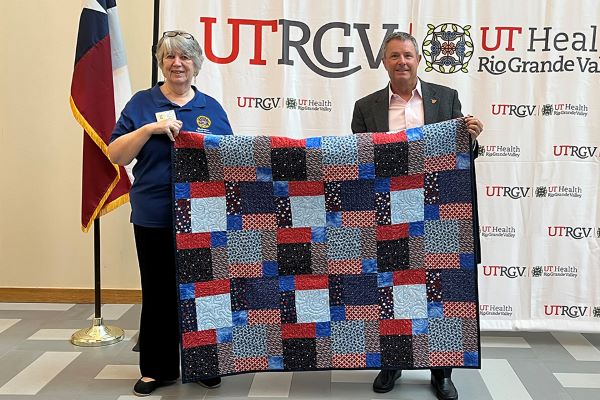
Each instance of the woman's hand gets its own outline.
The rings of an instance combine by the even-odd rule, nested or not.
[[[154,123],[153,134],[165,134],[169,137],[171,141],[175,141],[175,139],[178,135],[182,127],[182,121],[174,119],[165,119]]]

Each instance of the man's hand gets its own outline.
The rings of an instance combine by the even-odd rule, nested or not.
[[[483,125],[481,121],[474,117],[469,115],[469,116],[465,117],[465,121],[467,125],[467,129],[473,140],[475,141],[480,134],[482,133],[483,129]]]

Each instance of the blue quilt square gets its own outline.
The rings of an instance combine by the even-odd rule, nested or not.
[[[306,139],[306,148],[309,149],[309,148],[316,149],[321,148],[321,137],[312,137]]]
[[[330,337],[331,333],[331,328],[329,320],[328,322],[317,322],[316,325],[316,337]]]
[[[443,304],[439,302],[430,302],[427,304],[428,312],[428,318],[443,318],[444,316],[443,308]]]
[[[283,357],[281,356],[269,356],[268,359],[268,369],[271,370],[280,370],[284,369]]]
[[[279,279],[279,291],[282,292],[294,291],[295,289],[295,277],[292,275],[287,275],[285,276],[280,276]]]
[[[445,270],[440,270],[442,287],[441,292],[443,296],[443,301],[477,301],[477,297],[475,289],[477,284],[473,271],[460,269],[461,270]]]
[[[234,326],[240,326],[247,325],[248,323],[248,316],[247,311],[243,310],[244,311],[233,311],[232,314],[232,321]]]
[[[204,138],[204,147],[207,149],[215,149],[219,147],[219,144],[222,136],[220,135],[205,135]]]
[[[233,341],[232,345],[233,355],[241,358],[258,357],[262,357],[267,356],[267,337],[266,326],[262,325],[246,325],[244,326],[237,326],[233,328]]]
[[[222,294],[196,298],[196,310],[197,330],[207,330],[231,326],[232,324],[231,297],[229,293],[225,294]]]
[[[380,353],[366,353],[366,367],[369,368],[374,368],[381,367],[381,357]]]
[[[359,259],[361,256],[361,230],[358,228],[327,228],[327,256],[329,260],[338,260]]]
[[[329,293],[328,289],[315,289],[311,290],[295,290],[295,299],[297,319],[297,323],[323,322],[330,321],[329,306]]]
[[[331,323],[331,349],[334,354],[358,354],[365,353],[365,322],[353,320],[354,321],[335,321]]]
[[[271,168],[265,167],[257,167],[256,171],[257,173],[257,181],[266,182],[271,182],[272,180],[272,172]]]
[[[463,351],[463,330],[462,319],[458,318],[434,318],[429,320],[429,325],[428,346],[430,351],[434,352],[459,351]],[[447,340],[448,335],[454,338],[453,340]]]
[[[331,321],[346,321],[345,308],[344,306],[332,306],[331,305],[330,310]]]
[[[342,223],[342,213],[340,212],[330,212],[326,213],[326,226],[329,227],[341,227]]]
[[[456,169],[470,169],[470,165],[471,157],[469,153],[457,153],[456,158]]]
[[[423,139],[423,131],[422,127],[417,127],[415,128],[408,129],[406,130],[407,140],[410,142],[421,140]]]
[[[373,274],[367,275],[347,275],[342,277],[343,281],[343,295],[344,303],[348,305],[365,305],[378,304],[379,301],[377,287],[377,276]]]
[[[326,231],[325,227],[312,227],[311,231],[312,237],[311,236],[312,243],[325,243],[326,241]]]
[[[232,136],[228,135],[220,138],[219,148],[223,164],[225,166],[239,167],[244,166],[255,166],[254,153],[254,138],[249,136],[248,137],[240,136]]]
[[[376,273],[377,271],[377,264],[376,259],[363,259],[362,262],[362,272],[363,274]]]
[[[293,227],[324,227],[326,222],[325,214],[325,196],[322,195],[318,196],[289,196],[292,216],[292,223]]]
[[[193,198],[190,200],[191,206],[191,225],[192,233],[196,233],[218,231],[225,231],[227,228],[227,222],[225,217],[226,213],[226,202],[225,197],[213,197],[211,198]]]
[[[279,197],[288,197],[289,193],[289,189],[288,182],[286,181],[273,181],[273,195]]]
[[[412,284],[410,285],[405,285],[393,286],[394,318],[397,319],[422,319],[428,317],[426,286],[425,284]]]
[[[379,272],[377,278],[378,276],[378,287],[389,287],[393,286],[393,273],[391,272]]]
[[[215,232],[211,232],[210,236],[211,238],[211,247],[216,248],[223,247],[227,246],[227,232],[225,231],[219,231]]]
[[[233,231],[242,230],[243,224],[242,216],[240,215],[227,215],[227,230],[229,231]]]
[[[428,334],[428,321],[427,317],[422,319],[413,319],[412,322],[412,334],[413,336],[423,334]]]
[[[240,182],[239,185],[240,189],[242,213],[244,214],[263,213],[274,213],[277,211],[276,204],[273,198],[273,182]]]
[[[480,365],[479,358],[479,353],[475,352],[465,352],[464,355],[464,366],[478,366]]]
[[[193,299],[195,298],[195,284],[193,283],[188,283],[186,284],[180,284],[179,286],[180,300],[184,300]]]
[[[360,179],[362,180],[346,181],[341,181],[341,191],[340,189],[342,210],[347,211],[364,211],[375,210],[374,180]]]
[[[459,244],[456,239],[459,234],[459,228],[458,221],[454,220],[429,220],[425,222],[425,235],[424,246],[426,253],[457,253],[459,250]]]
[[[357,139],[356,135],[349,135],[345,136],[324,136],[321,141],[321,146],[323,158],[323,164],[332,165],[354,165],[358,163],[358,154]]]
[[[423,133],[425,144],[425,156],[430,157],[440,156],[456,152],[456,141],[455,130],[450,126],[445,126],[442,124],[432,124],[423,126]]]
[[[375,177],[375,167],[373,163],[367,163],[365,164],[359,164],[359,179],[374,179]]]
[[[186,182],[187,183],[175,183],[174,193],[175,195],[175,199],[177,200],[182,199],[186,199],[190,198],[190,184]]]
[[[374,181],[374,191],[378,193],[383,193],[390,192],[391,188],[391,179],[389,178],[377,177]]]
[[[424,235],[424,222],[422,221],[418,221],[416,222],[411,222],[409,225],[409,236],[412,237],[419,237]]]
[[[465,170],[445,171],[439,171],[437,179],[439,187],[440,203],[466,203],[471,202],[472,192],[471,194],[470,175],[470,168]]]
[[[475,264],[474,255],[470,253],[461,253],[460,256],[460,264],[461,268],[469,270],[471,270],[475,268]]]
[[[229,231],[227,234],[227,256],[229,263],[245,264],[262,263],[262,244],[261,231],[239,230],[237,231]]]
[[[427,220],[439,220],[440,216],[439,205],[435,204],[429,205],[426,204],[424,208],[424,219]]]
[[[399,224],[417,221],[422,221],[424,217],[424,189],[408,189],[406,190],[394,191],[390,192],[391,218],[392,224]]]
[[[224,327],[216,330],[217,343],[228,343],[232,341],[233,336],[232,327]]]
[[[249,309],[279,309],[280,302],[279,287],[279,279],[276,277],[265,277],[263,278],[249,278],[245,280],[246,294],[246,300]]]
[[[268,277],[273,277],[278,276],[278,265],[276,261],[265,261],[262,263],[263,271],[263,276]]]

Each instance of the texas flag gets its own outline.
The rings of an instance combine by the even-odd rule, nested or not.
[[[94,219],[111,211],[128,201],[131,182],[125,169],[112,163],[108,156],[108,145],[110,137],[122,108],[131,96],[129,76],[115,0],[84,0],[80,18],[74,69],[71,88],[70,103],[74,117],[84,129],[83,152],[82,195],[81,224],[84,232],[88,231]]]

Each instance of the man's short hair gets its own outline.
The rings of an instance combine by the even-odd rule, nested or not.
[[[387,45],[391,40],[411,41],[413,44],[416,51],[416,55],[419,56],[419,48],[415,37],[405,32],[394,32],[386,36],[382,45],[381,52],[381,57],[384,58]]]

